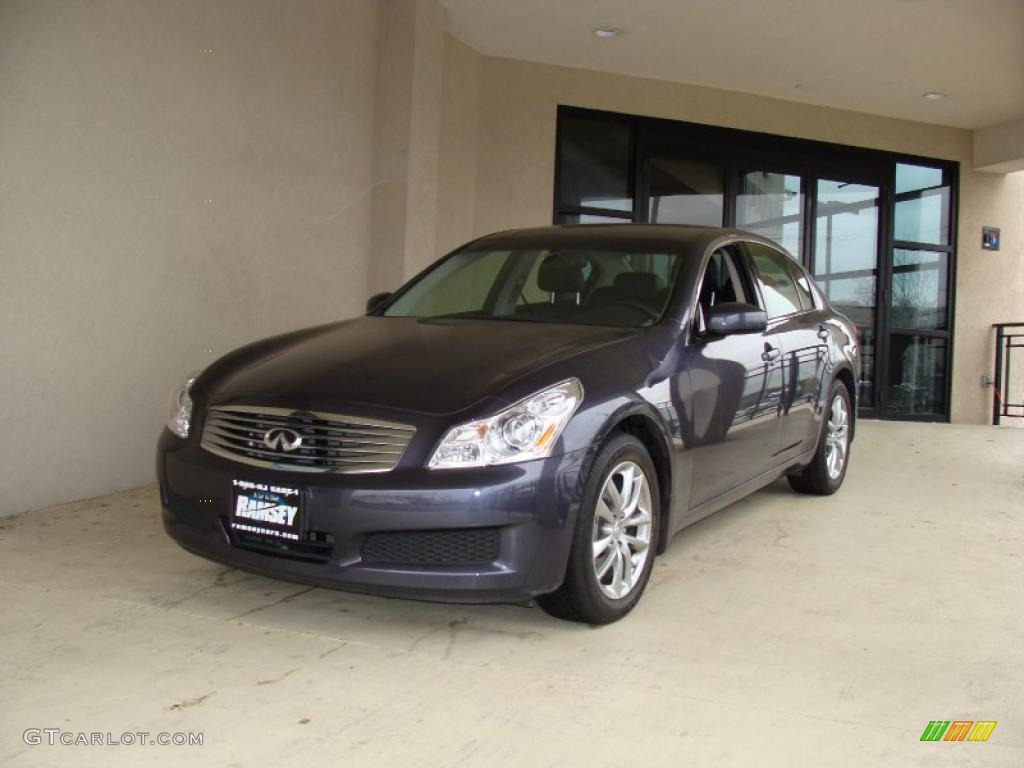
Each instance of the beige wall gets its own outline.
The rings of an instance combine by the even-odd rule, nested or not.
[[[1002,174],[971,171],[968,161],[961,165],[961,189],[958,248],[958,269],[954,341],[953,420],[966,423],[991,423],[992,392],[981,388],[980,379],[983,374],[992,375],[995,352],[993,322],[1024,322],[1024,172]],[[981,250],[981,228],[986,225],[999,226],[1002,230],[1001,251],[995,252]],[[1024,402],[1024,389],[1017,388],[1013,394],[1017,402]],[[1021,424],[1023,420],[1009,419],[1002,423]]]
[[[439,202],[437,213],[437,255],[441,255],[471,239],[475,233],[475,211],[482,66],[484,57],[449,34],[445,36],[438,196]]]
[[[8,0],[0,4],[0,369],[4,394],[0,415],[0,514],[151,482],[155,447],[169,389],[186,374],[236,345],[275,332],[355,314],[366,300],[377,29],[377,0],[218,0]]]
[[[516,226],[544,225],[551,222],[554,165],[556,109],[560,104],[668,118],[955,160],[961,163],[961,193],[958,252],[957,300],[952,417],[957,422],[985,423],[990,417],[991,394],[980,387],[980,375],[991,372],[994,349],[991,323],[1024,319],[1024,173],[1001,175],[972,171],[972,135],[967,131],[800,104],[721,90],[504,59],[483,57],[475,225],[476,235]],[[1003,250],[996,255],[979,248],[982,225],[1002,226]]]
[[[975,131],[973,139],[973,163],[975,168],[1004,173],[1024,170],[1024,117]]]
[[[446,38],[442,7],[434,0],[378,0],[380,27],[375,115],[374,180],[369,286],[371,292],[394,290],[407,276],[415,273],[434,260],[438,211],[439,159]]]

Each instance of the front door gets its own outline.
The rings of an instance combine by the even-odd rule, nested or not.
[[[703,314],[714,305],[727,302],[758,303],[742,257],[734,247],[726,247],[711,255],[702,280],[688,367],[692,391],[690,418],[684,435],[693,456],[690,507],[696,506],[736,487],[769,469],[779,442],[783,387],[782,352],[777,335],[773,332],[712,336],[703,332]]]
[[[805,273],[783,252],[759,243],[750,242],[745,245],[769,320],[768,329],[778,336],[783,352],[783,414],[779,445],[774,454],[776,465],[813,449],[817,442],[824,389],[828,355],[826,322],[828,314],[816,305]]]

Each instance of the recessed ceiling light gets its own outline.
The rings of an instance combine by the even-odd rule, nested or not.
[[[923,94],[923,98],[934,101],[941,100],[946,98],[946,94],[939,92],[930,91]]]
[[[603,25],[594,29],[593,32],[596,36],[603,38],[612,38],[620,36],[623,32],[623,30],[613,26]]]

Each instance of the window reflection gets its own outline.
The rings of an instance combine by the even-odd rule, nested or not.
[[[875,186],[821,179],[817,183],[815,242],[813,262],[813,273],[832,304],[854,321],[859,329],[862,358],[862,374],[859,389],[859,400],[864,405],[874,405],[876,319],[878,254],[879,188]]]
[[[766,312],[770,319],[795,313],[801,311],[801,297],[792,273],[787,267],[784,256],[774,250],[759,244],[751,243],[748,248],[758,273],[758,280],[761,287]]]
[[[937,187],[943,185],[943,174],[942,169],[903,163],[898,163],[896,167],[895,182],[895,190],[896,194]]]
[[[945,391],[947,356],[947,339],[894,334],[890,337],[888,407],[891,413],[901,415],[942,415],[945,411]]]
[[[650,164],[649,220],[654,223],[668,223],[713,226],[723,226],[724,199],[723,171],[720,167],[704,163],[655,157]]]
[[[576,116],[565,116],[560,120],[559,131],[560,155],[562,167],[559,180],[561,205],[590,207],[631,212],[633,207],[631,170],[632,150],[632,130],[629,124]]]
[[[580,224],[623,223],[631,223],[632,219],[630,218],[606,216],[591,214],[561,214],[559,223],[566,224]]]
[[[802,184],[800,176],[758,171],[745,173],[742,177],[740,191],[737,199],[737,226],[770,238],[799,260],[802,246],[803,201]]]
[[[950,187],[944,181],[941,169],[898,163],[896,169],[895,240],[900,241],[948,245],[949,225]]]
[[[948,255],[942,252],[894,249],[891,315],[891,326],[896,328],[928,329],[937,330],[946,328],[947,286],[948,282],[947,267]]]

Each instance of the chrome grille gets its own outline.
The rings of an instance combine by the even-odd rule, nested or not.
[[[214,406],[207,411],[201,445],[207,451],[235,461],[255,466],[296,471],[345,474],[389,471],[395,467],[415,433],[415,427],[396,423],[318,412],[255,406]],[[301,437],[301,443],[293,450],[285,450],[281,440],[268,445],[265,439],[268,433],[281,428],[294,432]]]

